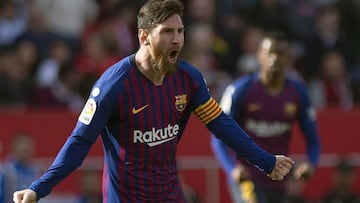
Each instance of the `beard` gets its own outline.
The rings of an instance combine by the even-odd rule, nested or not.
[[[284,71],[283,68],[279,67],[272,67],[272,70],[268,70],[266,74],[268,79],[269,84],[273,85],[276,84],[283,79],[284,75]]]
[[[169,57],[169,53],[165,53],[165,52],[161,50],[159,46],[153,46],[153,55],[150,61],[151,66],[154,71],[162,75],[168,75],[174,73],[179,63],[179,59],[177,58],[175,63],[171,63],[168,58]]]

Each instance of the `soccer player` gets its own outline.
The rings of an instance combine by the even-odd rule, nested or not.
[[[185,200],[178,176],[176,161],[176,150],[190,115],[193,113],[206,125],[209,130],[220,138],[239,154],[262,169],[262,173],[269,175],[271,179],[282,180],[289,171],[294,163],[289,157],[281,155],[272,155],[257,146],[238,125],[238,124],[223,112],[220,107],[209,94],[208,89],[201,73],[191,65],[179,58],[184,41],[184,26],[182,22],[183,5],[180,0],[149,0],[140,10],[138,14],[138,36],[140,47],[135,54],[126,57],[107,69],[94,84],[85,106],[79,116],[77,124],[53,163],[44,175],[30,185],[28,189],[15,192],[13,200],[17,203],[25,203],[34,202],[49,194],[54,186],[80,166],[99,134],[102,140],[104,152],[103,187],[103,202],[115,203],[126,202],[175,202],[184,203]]]
[[[260,63],[260,68],[258,72],[244,76],[235,81],[227,87],[221,98],[220,104],[225,113],[229,115],[238,122],[256,143],[261,147],[271,153],[288,155],[292,130],[296,121],[298,120],[307,144],[307,154],[308,160],[295,165],[293,171],[296,178],[309,178],[313,173],[319,159],[320,147],[315,112],[310,103],[307,91],[303,83],[300,79],[296,79],[288,74],[286,69],[291,65],[291,55],[289,42],[283,34],[278,32],[269,32],[267,36],[261,41],[258,53],[258,59]],[[286,181],[277,182],[269,180],[265,175],[241,157],[235,155],[226,145],[223,141],[212,137],[211,141],[213,150],[216,156],[224,170],[228,174],[230,192],[235,202],[242,202],[242,201],[263,203],[270,202],[282,202],[286,192],[285,187]],[[242,190],[242,198],[239,190]]]

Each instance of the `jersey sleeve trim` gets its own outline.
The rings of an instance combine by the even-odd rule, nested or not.
[[[215,119],[221,114],[222,110],[221,108],[216,101],[212,98],[211,97],[208,101],[201,105],[197,107],[194,111],[195,115],[204,123],[207,124]]]

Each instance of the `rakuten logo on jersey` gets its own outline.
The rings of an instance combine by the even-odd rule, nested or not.
[[[287,122],[273,121],[275,122],[263,121],[257,121],[252,119],[248,119],[245,125],[245,126],[247,130],[252,132],[258,137],[276,137],[280,136],[285,133],[288,133],[291,129],[291,124]]]
[[[179,125],[177,124],[173,126],[169,124],[168,125],[168,126],[164,128],[160,129],[156,129],[154,126],[151,130],[143,132],[140,130],[134,130],[133,142],[136,143],[146,143],[148,146],[153,147],[162,144],[171,140],[175,139],[179,132]]]

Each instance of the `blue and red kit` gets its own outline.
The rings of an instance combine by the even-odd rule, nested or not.
[[[258,74],[251,74],[238,79],[228,86],[221,99],[221,106],[225,113],[229,115],[236,120],[256,143],[265,150],[273,154],[281,154],[288,155],[289,151],[292,130],[295,122],[298,122],[306,141],[307,147],[307,155],[310,162],[316,167],[319,158],[320,148],[316,120],[316,114],[310,103],[306,88],[302,81],[287,76],[285,80],[284,86],[280,93],[276,95],[272,95],[261,82]],[[261,173],[249,163],[241,158],[236,156],[221,140],[213,138],[212,145],[214,152],[227,174],[231,177],[231,172],[235,165],[240,163],[247,167],[250,171],[251,179],[257,184],[275,191],[282,191],[285,186],[285,181],[273,181]]]
[[[210,131],[229,145],[232,149],[267,173],[271,173],[275,163],[275,157],[258,147],[233,119],[224,113],[218,104],[209,94],[207,86],[201,73],[182,59],[175,72],[167,76],[162,85],[156,86],[137,69],[135,62],[135,54],[126,57],[106,70],[93,86],[89,97],[79,117],[78,122],[51,166],[40,179],[32,183],[30,188],[36,192],[38,199],[48,195],[54,186],[79,167],[99,135],[101,136],[104,152],[103,187],[103,203],[144,202],[178,202],[185,203],[183,192],[177,175],[176,150],[190,115],[194,113],[207,127]]]

